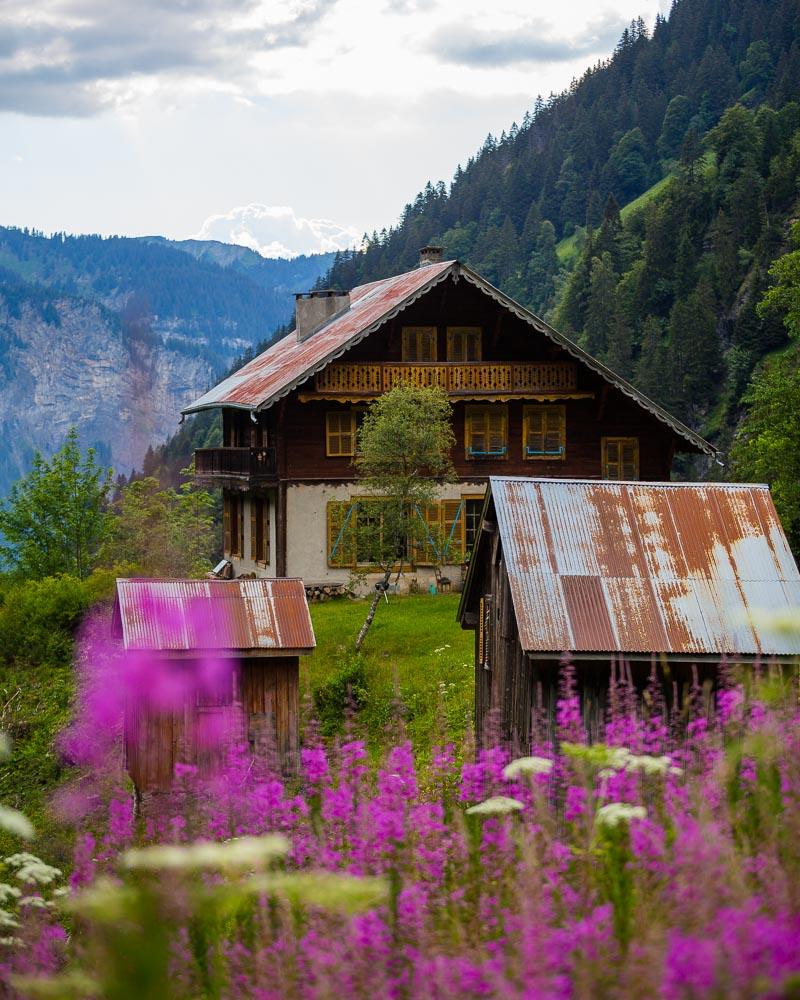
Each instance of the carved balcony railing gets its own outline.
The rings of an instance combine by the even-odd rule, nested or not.
[[[543,363],[431,363],[333,363],[315,376],[315,391],[321,395],[375,396],[388,391],[396,385],[409,385],[417,388],[439,386],[452,395],[477,395],[486,393],[567,392],[575,389],[577,384],[577,370],[574,364],[567,362]]]
[[[246,447],[219,447],[198,449],[194,452],[195,462],[195,476],[203,478],[251,478],[275,477],[277,470],[275,449],[271,447],[252,448]]]

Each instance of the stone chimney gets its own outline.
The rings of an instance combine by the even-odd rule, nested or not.
[[[443,258],[443,248],[441,245],[431,244],[420,249],[420,256],[419,267],[422,267],[441,262]]]
[[[334,316],[344,312],[350,307],[350,297],[349,292],[336,289],[318,289],[308,292],[295,294],[296,305],[295,326],[298,341],[303,341],[312,335]]]

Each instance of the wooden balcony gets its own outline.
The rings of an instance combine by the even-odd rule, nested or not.
[[[274,448],[220,447],[198,449],[194,452],[195,464],[195,478],[205,480],[248,480],[274,478],[277,474],[276,453]]]
[[[568,393],[575,390],[577,385],[577,367],[569,362],[547,363],[333,363],[315,376],[315,392],[322,396],[374,397],[402,384],[417,388],[437,386],[443,388],[450,396],[473,396],[485,394]]]

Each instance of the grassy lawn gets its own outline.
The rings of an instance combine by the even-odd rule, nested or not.
[[[461,742],[473,713],[473,632],[462,631],[455,618],[459,594],[402,596],[390,596],[388,605],[382,601],[359,657],[353,651],[355,639],[368,610],[368,601],[337,600],[310,606],[318,646],[313,656],[301,660],[301,691],[316,693],[317,709],[323,701],[322,722],[329,734],[336,730],[349,686],[360,706],[355,721],[355,730],[365,736],[373,752],[379,753],[393,733],[399,716],[420,757],[427,755],[432,744],[448,741]]]

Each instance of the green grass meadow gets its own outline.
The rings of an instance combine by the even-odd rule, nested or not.
[[[325,735],[332,736],[342,731],[343,709],[355,702],[358,709],[352,721],[355,734],[366,739],[373,754],[378,754],[398,728],[405,730],[420,758],[429,753],[432,745],[452,741],[460,743],[471,724],[473,707],[473,632],[462,630],[456,620],[459,594],[390,596],[388,605],[383,599],[359,656],[354,653],[355,640],[368,610],[369,602],[339,599],[310,606],[317,644],[315,653],[301,661],[301,694],[311,695]]]

